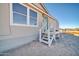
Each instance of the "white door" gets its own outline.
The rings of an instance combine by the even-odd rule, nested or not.
[[[45,25],[44,28],[44,33],[48,28],[48,17],[47,16],[43,16],[43,25]]]

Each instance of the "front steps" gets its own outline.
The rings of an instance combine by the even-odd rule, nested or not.
[[[50,47],[52,43],[53,40],[55,40],[54,37],[54,35],[48,32],[42,32],[40,33],[40,37],[39,41],[42,42],[46,44]]]
[[[50,47],[52,43],[53,40],[56,41],[56,36],[60,34],[58,33],[48,31],[44,32],[43,30],[43,33],[40,29],[40,36],[39,41],[46,44]]]

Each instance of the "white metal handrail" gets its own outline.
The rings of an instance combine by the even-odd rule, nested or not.
[[[42,30],[43,29],[44,29],[47,24],[43,25],[39,30],[39,39],[40,43],[41,41],[42,37],[41,39],[42,33],[41,34]]]
[[[51,32],[51,27],[49,23],[48,26],[48,30],[47,28],[45,33],[49,34],[48,35],[48,44],[50,48],[51,45],[53,40],[57,41],[56,40],[55,37],[56,39],[56,34],[60,33],[59,32],[55,32],[57,31],[53,28],[53,32]],[[48,25],[46,24],[45,24],[40,28],[39,33],[39,40],[40,42],[44,42],[45,44],[45,41],[43,41],[42,36],[42,30],[46,28],[45,27]],[[52,36],[51,37],[51,35],[52,35]]]

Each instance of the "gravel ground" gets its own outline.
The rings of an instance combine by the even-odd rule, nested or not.
[[[79,37],[78,37],[71,35],[67,34],[63,34],[63,37],[60,39],[56,40],[56,43],[54,40],[51,47],[47,47],[49,46],[43,43],[37,42],[39,41],[34,41],[28,44],[26,44],[20,47],[13,49],[7,51],[2,54],[5,56],[78,56],[79,54]]]

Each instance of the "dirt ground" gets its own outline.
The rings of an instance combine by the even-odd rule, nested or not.
[[[43,43],[38,42],[37,40],[32,42],[28,44],[26,44],[20,47],[13,49],[7,51],[2,54],[5,56],[79,56],[79,37],[67,34],[61,34],[63,35],[61,39],[57,39],[57,40],[52,42],[52,46],[51,47],[47,47],[49,46]]]

